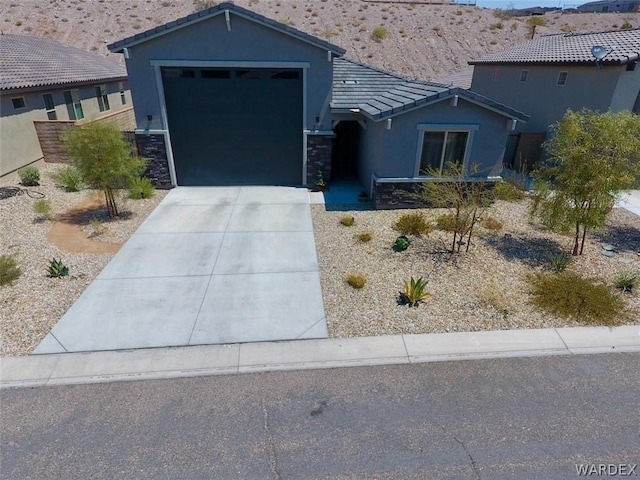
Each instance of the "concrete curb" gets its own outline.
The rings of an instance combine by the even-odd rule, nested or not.
[[[79,384],[202,376],[239,373],[417,363],[473,359],[624,352],[640,352],[640,325],[612,327],[589,327],[452,333],[287,341],[130,350],[72,353],[0,358],[0,388]]]

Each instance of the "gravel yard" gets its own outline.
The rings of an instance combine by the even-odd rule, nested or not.
[[[504,227],[498,232],[480,228],[469,252],[453,255],[447,253],[451,236],[435,229],[423,237],[414,237],[408,250],[396,253],[390,248],[398,235],[391,225],[406,211],[326,211],[322,205],[311,205],[328,329],[331,337],[573,326],[582,325],[577,321],[568,321],[540,312],[528,303],[526,274],[549,266],[549,256],[567,250],[572,239],[555,234],[527,221],[527,200],[519,203],[496,202],[486,214],[501,221]],[[70,253],[53,244],[47,237],[54,220],[42,220],[34,213],[33,204],[41,194],[52,203],[54,218],[96,193],[89,191],[71,193],[55,186],[49,176],[61,166],[47,163],[41,167],[41,185],[16,196],[0,199],[0,254],[14,254],[23,274],[13,285],[0,288],[0,355],[26,355],[37,345],[110,260],[113,254],[90,254]],[[621,271],[640,271],[640,218],[626,210],[614,209],[606,233],[589,236],[585,254],[568,267],[585,276],[601,278],[610,285]],[[106,230],[94,237],[97,225],[83,227],[85,235],[97,242],[122,243],[130,236],[168,192],[159,190],[150,200],[127,200],[122,206],[122,219],[108,222],[103,208],[88,213],[87,218],[97,217]],[[423,276],[429,280],[428,289],[433,296],[413,309],[397,303],[403,281],[411,277]],[[640,318],[640,294],[625,295],[629,313],[620,323],[638,323]],[[52,257],[61,259],[70,269],[69,277],[48,278],[46,268]],[[355,290],[344,281],[348,273],[365,275],[367,282],[363,290]],[[608,258],[600,254],[600,244],[605,241],[617,247],[616,257]],[[340,226],[339,219],[344,215],[354,215],[356,224],[351,227]],[[360,232],[372,232],[372,241],[364,243],[355,237]],[[443,210],[422,210],[432,223]]]
[[[14,254],[23,275],[10,286],[0,287],[0,356],[25,355],[32,351],[111,259],[114,254],[84,254],[70,253],[49,242],[47,236],[52,224],[51,220],[40,220],[33,210],[33,203],[42,195],[51,202],[54,218],[89,197],[95,195],[94,191],[68,192],[56,186],[49,176],[62,166],[57,164],[45,164],[39,167],[41,178],[39,187],[25,187],[28,191],[16,196],[0,199],[0,223],[2,230],[0,241],[0,254]],[[103,208],[96,211],[94,216],[101,220],[106,231],[92,240],[113,243],[123,242],[130,236],[168,192],[156,191],[154,198],[143,200],[127,200],[122,205],[122,220],[108,221]],[[46,269],[52,257],[62,260],[69,268],[69,277],[49,278]],[[18,186],[18,179],[10,186]]]
[[[540,311],[529,304],[526,277],[528,273],[549,267],[549,259],[552,254],[569,251],[572,239],[555,234],[537,225],[528,223],[527,200],[518,203],[496,202],[484,216],[500,220],[504,226],[497,232],[481,228],[468,253],[453,255],[446,253],[451,241],[451,235],[434,229],[428,236],[411,237],[411,246],[404,252],[394,252],[391,247],[399,233],[392,228],[393,223],[406,211],[325,211],[323,206],[311,206],[328,328],[330,337],[342,337],[399,334],[581,326],[581,322],[564,320]],[[640,271],[640,218],[626,210],[614,209],[605,235],[590,236],[583,256],[577,258],[569,268],[587,277],[598,277],[611,285],[621,271]],[[423,276],[429,280],[427,290],[433,295],[415,308],[397,304],[403,282],[411,277]],[[640,321],[640,296],[637,291],[631,295],[625,294],[630,315],[619,322],[631,324]],[[347,274],[362,274],[368,281],[363,289],[357,291],[345,282]],[[613,259],[599,254],[602,241],[610,242],[619,249]],[[342,226],[338,220],[344,215],[354,215],[356,223],[351,227]],[[444,210],[429,209],[422,210],[432,223]],[[361,243],[355,235],[362,232],[372,232],[373,238],[369,243]]]

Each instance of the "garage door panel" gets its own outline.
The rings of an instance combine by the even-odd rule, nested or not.
[[[194,78],[186,78],[173,75],[163,75],[167,112],[178,184],[183,185],[278,184],[299,184],[302,176],[302,72],[284,73],[299,77],[292,79],[270,78],[274,71],[254,72],[251,74],[261,75],[262,79],[234,78],[237,72],[231,71],[230,78],[202,78],[202,71],[191,68],[194,72]]]

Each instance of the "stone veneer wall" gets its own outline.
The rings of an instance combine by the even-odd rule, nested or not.
[[[172,188],[164,134],[143,134],[136,134],[136,143],[139,156],[143,157],[147,159],[147,170],[145,174],[157,188]]]
[[[416,191],[417,193],[422,182],[374,182],[373,193],[372,194],[375,209],[389,209],[412,208],[417,208],[426,206],[415,197]]]
[[[321,171],[324,181],[328,183],[331,175],[331,160],[334,134],[319,134],[317,135],[311,134],[307,136],[307,172],[306,177],[307,185],[313,186],[318,178],[318,171]]]

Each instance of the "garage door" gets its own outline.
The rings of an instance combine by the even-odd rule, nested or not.
[[[302,178],[302,108],[303,102],[302,71],[297,69],[235,68],[172,68],[162,68],[162,73],[169,128],[178,185],[192,186],[215,185],[300,185]]]

